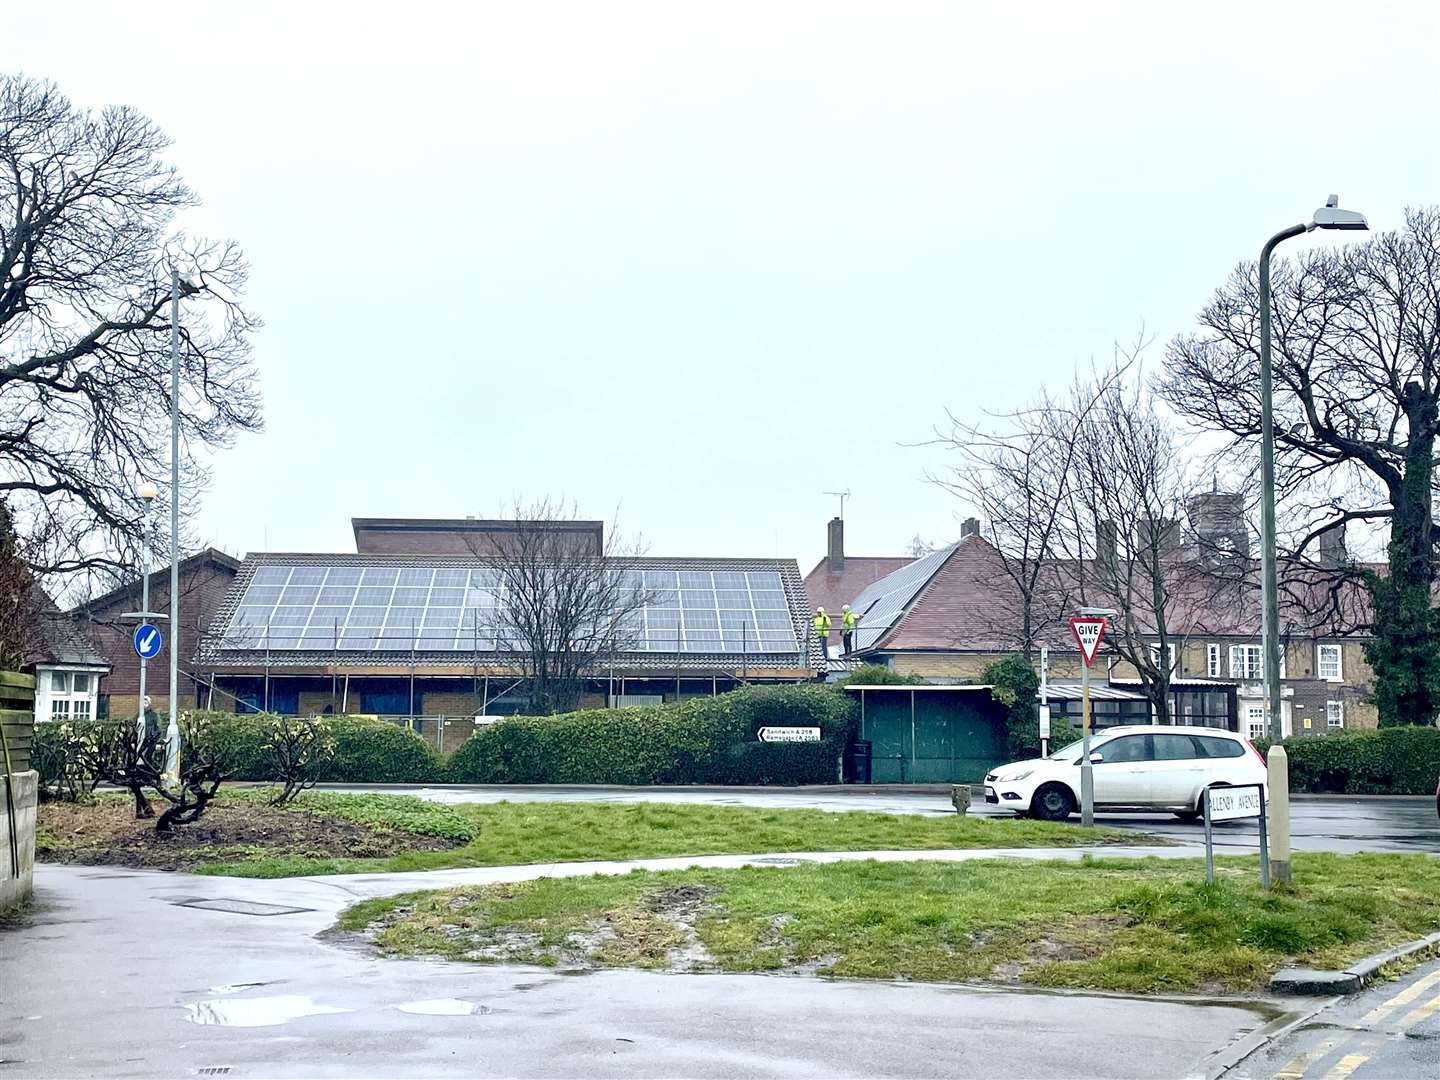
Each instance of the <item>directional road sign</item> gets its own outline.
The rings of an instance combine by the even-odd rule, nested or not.
[[[763,742],[819,742],[821,737],[820,727],[774,727],[768,726],[759,728],[758,735],[759,740]]]
[[[1088,616],[1078,616],[1070,619],[1072,633],[1081,652],[1086,668],[1092,666],[1108,622],[1104,617]]]
[[[135,652],[141,659],[148,660],[158,655],[162,645],[162,636],[159,628],[149,623],[142,623],[136,627],[133,636],[133,644]]]

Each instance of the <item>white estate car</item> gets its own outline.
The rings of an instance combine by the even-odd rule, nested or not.
[[[1097,808],[1167,810],[1186,820],[1202,814],[1201,793],[1208,787],[1266,783],[1266,766],[1258,750],[1242,735],[1216,728],[1163,725],[1113,726],[1091,736],[1095,804]],[[1081,741],[1077,741],[1045,757],[1000,766],[985,777],[985,801],[1030,816],[1056,821],[1065,819],[1079,806]]]

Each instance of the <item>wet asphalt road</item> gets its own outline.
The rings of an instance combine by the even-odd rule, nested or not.
[[[1359,994],[1334,1002],[1282,1038],[1273,1040],[1225,1075],[1236,1080],[1326,1080],[1343,1077],[1349,1080],[1422,1080],[1440,1076],[1440,961],[1432,961],[1392,981],[1381,982]]]
[[[1205,1075],[1209,1055],[1277,1017],[1276,1005],[1257,1001],[1141,998],[758,975],[687,975],[616,971],[573,976],[546,969],[382,960],[366,949],[316,936],[355,895],[343,878],[263,881],[93,868],[41,866],[36,871],[36,903],[29,928],[0,930],[0,1075],[11,1077],[267,1076],[804,1077],[814,1076],[1085,1077],[1184,1077]],[[199,897],[281,905],[302,910],[268,916],[175,905]]]
[[[411,794],[445,803],[515,801],[644,802],[817,809],[829,811],[867,810],[894,813],[939,815],[955,813],[946,794],[888,791],[882,787],[759,790],[458,785],[438,787],[406,786],[337,787],[332,790],[384,790]],[[1295,796],[1292,801],[1292,846],[1296,851],[1365,852],[1426,852],[1440,855],[1440,822],[1433,797]],[[1098,824],[1148,831],[1184,843],[1203,844],[1203,826],[1184,822],[1168,814],[1099,814]],[[1215,826],[1216,850],[1231,854],[1258,852],[1259,829],[1255,822],[1231,822]],[[1011,815],[980,803],[971,805],[972,815],[1003,817]]]

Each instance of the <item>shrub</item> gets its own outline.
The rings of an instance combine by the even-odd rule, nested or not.
[[[1433,794],[1440,771],[1440,729],[1403,726],[1371,730],[1351,730],[1310,737],[1292,737],[1284,742],[1289,764],[1291,790],[1313,793],[1371,794]],[[1256,747],[1267,753],[1269,744],[1256,739]]]
[[[836,780],[840,755],[853,732],[856,707],[845,695],[825,686],[750,687],[723,695],[661,706],[582,711],[555,716],[508,718],[478,731],[451,756],[448,773],[452,781],[477,783],[666,784],[735,783],[822,783]],[[819,726],[822,741],[808,744],[768,744],[755,741],[762,726]]]
[[[854,669],[833,684],[842,687],[851,685],[864,686],[893,685],[913,685],[922,684],[926,681],[922,676],[900,674],[881,664],[867,664]]]
[[[428,742],[418,734],[389,721],[344,716],[323,719],[323,726],[335,742],[334,756],[324,775],[325,781],[343,783],[427,783],[442,779],[444,770],[440,756]]]
[[[1008,752],[1011,760],[1038,757],[1040,752],[1038,697],[1039,680],[1033,665],[1025,656],[1014,654],[987,665],[981,673],[981,683],[992,687],[992,698],[1007,709],[1006,719]]]
[[[321,781],[345,783],[428,783],[441,778],[444,770],[439,756],[423,737],[390,721],[344,716],[322,718],[317,722],[334,745],[333,754],[320,776]],[[220,713],[211,715],[217,735],[225,740],[231,779],[260,781],[281,780],[267,746],[274,724],[280,719],[272,714],[237,715]]]
[[[329,769],[334,761],[336,741],[321,719],[314,717],[277,716],[268,723],[265,747],[272,777],[283,786],[272,801],[277,807],[290,801],[300,792],[315,785]]]

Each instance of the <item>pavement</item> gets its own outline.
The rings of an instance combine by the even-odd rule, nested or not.
[[[0,1076],[596,1076],[907,1076],[1075,1078],[1188,1077],[1214,1073],[1217,1054],[1285,1021],[1290,1004],[1263,1000],[1137,997],[898,982],[867,982],[770,975],[690,975],[613,971],[574,975],[548,969],[389,960],[323,933],[354,898],[428,887],[646,867],[763,864],[855,858],[1079,858],[1081,850],[765,854],[411,873],[257,880],[85,867],[39,866],[30,924],[0,931]],[[1152,849],[1106,848],[1102,853],[1182,856]]]
[[[882,786],[831,786],[808,788],[658,788],[518,785],[457,785],[435,786],[361,785],[328,787],[340,791],[384,791],[409,794],[444,803],[512,801],[642,802],[816,809],[830,811],[866,810],[893,813],[931,815],[954,814],[947,787],[935,790],[893,789]],[[1440,852],[1440,824],[1433,797],[1299,796],[1292,796],[1292,848],[1297,851],[1362,852]],[[1154,833],[1184,844],[1203,843],[1203,826],[1181,821],[1170,814],[1098,813],[1097,824]],[[1214,825],[1216,850],[1228,854],[1258,853],[1258,824],[1252,821],[1236,821]],[[976,801],[968,812],[975,816],[1012,817],[1009,813]]]
[[[1229,1080],[1404,1080],[1440,1077],[1440,961],[1430,961],[1396,980],[1376,985],[1361,993],[1331,1002],[1281,1037],[1273,1040],[1223,1074]]]

